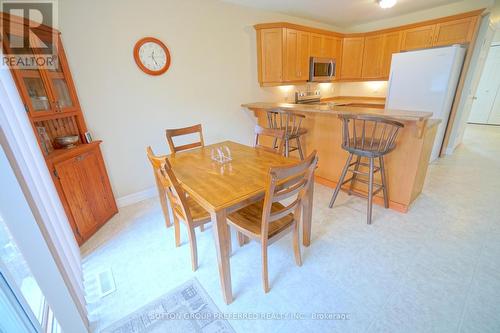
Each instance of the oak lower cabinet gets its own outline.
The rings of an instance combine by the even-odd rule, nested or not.
[[[62,195],[62,200],[77,240],[80,243],[88,239],[92,235],[107,221],[118,211],[107,175],[101,152],[99,146],[100,142],[95,142],[75,152],[75,156],[65,156],[63,160],[57,161],[53,164],[56,181]]]
[[[344,38],[343,42],[342,51],[342,64],[340,73],[340,77],[342,80],[349,79],[361,79],[362,75],[362,71],[364,48],[364,37],[351,37],[347,38]]]

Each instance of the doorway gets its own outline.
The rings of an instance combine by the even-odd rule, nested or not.
[[[491,45],[487,58],[483,72],[481,77],[473,103],[470,116],[468,122],[476,124],[496,125],[500,125],[500,75],[498,75],[500,72],[500,43]]]

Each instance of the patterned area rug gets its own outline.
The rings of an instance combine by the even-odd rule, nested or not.
[[[105,333],[141,333],[145,332],[152,333],[176,332],[183,333],[193,332],[208,333],[234,333],[233,329],[213,302],[196,278],[190,280],[166,294],[115,323],[100,332]]]

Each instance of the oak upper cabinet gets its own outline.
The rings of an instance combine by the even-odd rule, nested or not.
[[[401,32],[399,31],[384,34],[384,43],[382,59],[381,78],[388,79],[390,74],[390,70],[392,58],[392,55],[400,52],[401,48],[400,49],[401,41]]]
[[[344,38],[342,48],[342,63],[340,75],[342,80],[347,79],[360,79],[362,76],[362,71],[364,48],[364,37],[351,37],[347,38]]]
[[[54,164],[59,183],[73,217],[76,222],[76,239],[87,240],[93,233],[116,213],[117,209],[98,143],[95,144],[89,145],[87,149],[82,153]]]
[[[311,37],[310,56],[313,57],[334,58],[336,59],[341,56],[342,46],[342,38],[333,36],[326,35],[315,33],[311,33]]]
[[[311,57],[325,57],[324,42],[324,35],[316,33],[311,33],[310,54]]]
[[[404,51],[426,48],[432,47],[435,25],[425,25],[427,26],[422,26],[405,30],[403,30],[402,37],[401,46],[401,50]]]
[[[283,68],[284,74],[283,81],[289,82],[300,81],[307,81],[309,74],[309,61],[310,39],[310,33],[293,29],[286,28],[285,31],[284,60]]]
[[[400,51],[400,39],[401,33],[397,31],[388,33],[375,35],[370,35],[365,37],[365,41],[363,57],[362,72],[362,78],[368,80],[373,80],[377,79],[379,80],[388,79],[389,75],[391,62],[392,58],[392,54],[396,53]]]
[[[469,42],[472,40],[475,25],[477,21],[477,17],[470,17],[461,19],[440,23],[436,25],[434,33],[433,45],[438,46],[456,44],[461,44]]]
[[[343,39],[339,37],[328,35],[315,33],[311,33],[310,56],[312,57],[331,58],[335,59],[337,71],[337,76],[336,74],[334,80],[338,80],[340,76],[340,71],[342,59],[342,51]]]
[[[338,37],[330,36],[325,36],[324,40],[325,50],[325,55],[327,58],[331,58],[335,59],[336,65],[336,73],[334,81],[340,80],[340,70],[342,66],[342,55],[343,39]]]
[[[308,79],[310,57],[333,58],[336,62],[336,74],[334,80],[348,81],[367,80],[388,80],[390,73],[392,55],[398,52],[471,42],[474,38],[483,9],[466,13],[404,26],[363,33],[345,34],[283,22],[258,24],[254,26],[257,32],[258,77],[261,86],[273,86],[283,84],[304,84]],[[33,80],[33,93],[35,97],[40,96],[42,103],[38,102],[37,107],[41,109],[50,109],[50,104],[45,103],[44,80]]]
[[[257,30],[257,40],[258,62],[258,74],[260,85],[273,84],[278,84],[282,82],[283,78],[283,40],[284,28],[270,28],[268,29],[261,29]]]
[[[384,53],[384,35],[374,35],[365,37],[364,42],[364,48],[362,66],[362,79],[376,79],[382,77],[382,65]]]

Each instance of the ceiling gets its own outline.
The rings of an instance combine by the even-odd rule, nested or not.
[[[379,7],[375,0],[224,0],[224,1],[240,5],[278,12],[289,15],[317,21],[340,27],[346,27],[359,24],[397,16],[442,5],[462,1],[460,0],[398,0],[398,3],[392,8],[383,10]]]

